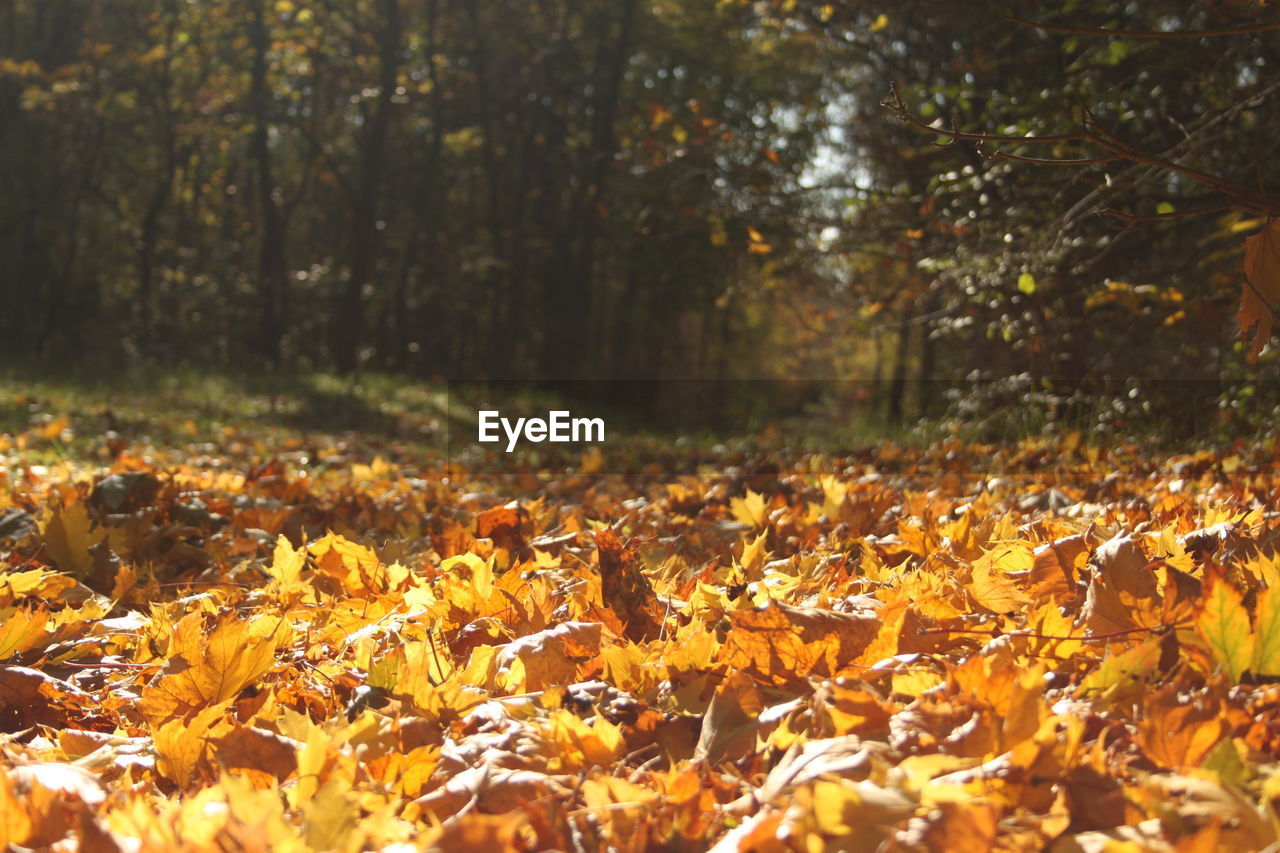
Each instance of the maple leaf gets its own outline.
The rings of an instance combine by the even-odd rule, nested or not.
[[[476,538],[491,539],[497,547],[503,548],[515,553],[521,553],[527,550],[522,528],[529,514],[517,502],[513,501],[504,505],[492,508],[481,513],[476,518]]]
[[[1274,305],[1280,302],[1280,219],[1270,223],[1261,231],[1245,240],[1245,252],[1244,265],[1246,280],[1237,317],[1248,357],[1254,362],[1272,335],[1276,319]]]
[[[1163,616],[1162,600],[1159,595],[1155,576],[1149,566],[1149,561],[1134,538],[1129,536],[1118,536],[1099,546],[1094,556],[1095,571],[1088,588],[1082,614],[1085,623],[1094,634],[1106,634],[1141,627],[1154,627],[1161,624]]]
[[[313,556],[318,572],[329,575],[341,582],[348,594],[355,596],[384,591],[397,586],[404,577],[396,577],[387,567],[383,566],[375,553],[370,549],[331,532],[310,545],[309,550]]]
[[[91,522],[84,500],[77,500],[55,511],[42,533],[45,547],[61,571],[78,578],[83,578],[93,566],[94,560],[90,548],[103,540],[107,534],[101,529],[91,529]]]
[[[496,660],[500,673],[518,659],[523,663],[524,681],[522,689],[526,691],[542,690],[545,686],[570,684],[575,681],[579,665],[598,656],[601,651],[602,625],[598,623],[566,622],[553,628],[517,639],[498,649]]]
[[[1206,571],[1202,610],[1196,620],[1197,631],[1208,647],[1215,662],[1227,671],[1233,683],[1238,683],[1242,675],[1253,663],[1255,640],[1241,594],[1222,577],[1221,573]]]
[[[829,716],[836,735],[858,734],[863,735],[886,731],[894,709],[892,705],[866,688],[836,681],[829,687],[830,694],[824,709]]]
[[[1280,591],[1270,588],[1259,593],[1256,604],[1254,653],[1249,669],[1258,675],[1269,676],[1280,676]]]
[[[1083,696],[1093,692],[1103,692],[1154,672],[1159,663],[1161,654],[1161,646],[1158,638],[1151,638],[1119,654],[1106,656],[1100,664],[1082,680],[1078,689]]]
[[[1085,535],[1076,534],[1036,546],[1033,551],[1033,565],[1031,571],[1030,580],[1033,585],[1037,586],[1042,594],[1055,596],[1071,594],[1077,578],[1080,560],[1087,551],[1089,546]]]
[[[854,614],[802,607],[772,601],[760,609],[737,611],[730,614],[732,629],[722,652],[723,659],[733,668],[748,671],[762,679],[780,685],[801,681],[812,675],[834,676],[845,666],[856,661],[864,650],[875,640],[882,622],[872,613]]]
[[[930,849],[944,849],[958,853],[983,853],[994,848],[1001,811],[997,804],[978,800],[969,802],[942,802],[937,804],[938,815],[930,820],[924,839]]]
[[[0,628],[0,660],[6,659],[18,653],[23,652],[43,644],[50,635],[46,629],[50,614],[43,609],[31,608],[22,608],[8,614]]]
[[[589,724],[570,711],[561,709],[550,713],[545,736],[558,748],[549,761],[549,769],[554,772],[577,770],[594,765],[606,766],[617,758],[624,742],[622,731],[603,717],[597,715]]]
[[[304,808],[306,839],[313,850],[358,850],[363,848],[364,835],[360,821],[361,813],[360,806],[350,785],[334,777],[326,782]]]
[[[139,707],[144,716],[156,726],[173,717],[193,714],[208,706],[226,701],[267,672],[273,664],[276,650],[288,640],[292,632],[282,618],[241,619],[230,613],[224,615],[210,632],[206,633],[203,618],[196,612],[182,619],[175,628],[170,660],[157,679],[144,690]]]
[[[170,719],[155,730],[153,737],[160,772],[181,787],[187,787],[196,781],[204,763],[210,733],[226,712],[226,703],[205,708],[189,719],[178,718]]]
[[[302,583],[302,573],[305,566],[307,552],[305,548],[294,549],[287,538],[282,535],[278,536],[271,563],[268,568],[268,572],[283,592],[297,589]]]
[[[67,726],[96,704],[93,696],[70,683],[53,677],[41,671],[22,666],[0,665],[0,720],[14,732],[38,724],[59,728]]]
[[[694,756],[714,762],[727,757],[739,757],[754,748],[757,734],[761,728],[760,717],[764,707],[758,687],[747,674],[733,671],[717,687],[705,714]]]
[[[1001,560],[1006,559],[1008,555],[1025,555],[1028,567],[1031,563],[1031,555],[1014,549],[1004,548],[996,548],[987,552],[972,565],[973,580],[967,587],[974,598],[981,606],[995,613],[1004,613],[1017,611],[1027,608],[1033,600],[1013,582],[1003,570]]]
[[[74,578],[42,568],[23,571],[9,571],[0,577],[0,606],[8,606],[16,600],[24,598],[33,598],[52,600],[75,588],[77,584]]]
[[[832,781],[820,780],[813,783],[811,807],[818,830],[827,837],[846,840],[846,849],[873,851],[879,849],[880,842],[892,825],[915,812],[916,803],[901,791],[881,787],[869,781],[854,782],[847,780]]]
[[[738,522],[760,529],[766,526],[768,519],[768,507],[763,495],[748,489],[745,497],[731,499],[730,504],[731,511]]]
[[[1209,701],[1186,702],[1178,697],[1171,684],[1157,691],[1148,705],[1148,715],[1139,725],[1139,742],[1148,756],[1163,768],[1198,767],[1213,748],[1227,732],[1227,726],[1216,703]]]
[[[237,726],[230,731],[217,738],[212,744],[215,757],[222,767],[245,774],[252,774],[261,786],[265,787],[271,780],[283,782],[297,770],[297,751],[303,745],[282,735],[251,726]]]

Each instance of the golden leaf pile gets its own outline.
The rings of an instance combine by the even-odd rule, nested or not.
[[[392,447],[373,460],[316,450],[253,463],[233,448],[189,462],[156,463],[121,454],[109,468],[6,469],[0,496],[0,845],[71,850],[704,850],[1267,850],[1280,844],[1280,523],[1272,502],[1280,483],[1275,447],[1151,460],[1129,446],[1103,451],[1073,441],[1000,450],[948,441],[924,451],[887,447],[850,457],[769,459],[699,476],[502,475],[439,470]]]

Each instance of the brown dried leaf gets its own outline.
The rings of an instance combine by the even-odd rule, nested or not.
[[[231,770],[250,770],[269,775],[281,783],[297,770],[296,752],[303,744],[278,734],[250,726],[238,726],[212,743],[215,758],[220,765]]]
[[[491,508],[479,514],[476,518],[476,537],[482,539],[491,539],[497,547],[506,549],[514,553],[519,553],[527,550],[522,528],[527,518],[527,513],[515,500],[504,505]]]
[[[607,528],[596,533],[604,603],[615,611],[625,625],[625,635],[634,642],[656,639],[662,631],[665,610],[658,600],[649,581],[640,571],[636,553],[623,545],[614,532]]]
[[[1280,302],[1280,219],[1269,223],[1264,229],[1246,239],[1244,265],[1246,280],[1237,319],[1250,360],[1255,360],[1270,338],[1276,321],[1273,306]]]
[[[1157,591],[1156,578],[1143,551],[1132,537],[1121,535],[1099,546],[1094,555],[1095,572],[1091,578],[1082,613],[1083,622],[1093,634],[1107,634],[1139,627],[1154,627],[1162,624],[1163,614],[1162,600]]]

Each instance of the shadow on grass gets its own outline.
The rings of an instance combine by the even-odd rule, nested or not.
[[[307,433],[359,433],[371,438],[433,443],[432,435],[442,430],[448,410],[442,385],[371,373],[356,377],[337,377],[320,373],[274,372],[239,373],[141,367],[114,374],[82,369],[23,368],[10,366],[0,373],[0,433],[19,434],[38,424],[41,417],[71,416],[78,433],[113,431],[130,440],[144,438],[166,444],[182,444],[214,436],[224,427]]]

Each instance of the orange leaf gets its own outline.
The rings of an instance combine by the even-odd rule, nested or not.
[[[507,669],[518,659],[524,664],[524,691],[537,691],[549,686],[572,684],[576,679],[579,664],[600,655],[602,624],[586,622],[567,622],[547,630],[519,638],[499,648],[497,661],[500,668]]]
[[[1160,766],[1171,769],[1198,767],[1213,748],[1226,733],[1226,724],[1217,705],[1206,702],[1182,704],[1172,689],[1163,689],[1148,701],[1149,714],[1139,725],[1138,741],[1147,755]]]
[[[876,639],[881,621],[876,615],[861,615],[793,606],[773,601],[761,609],[737,611],[730,614],[731,630],[721,655],[731,668],[743,670],[778,685],[794,683],[811,675],[832,676],[856,659]]]
[[[297,768],[296,750],[302,745],[281,735],[251,726],[241,726],[218,738],[215,745],[215,752],[218,763],[230,770],[243,770],[254,771],[278,781],[285,781]]]
[[[525,541],[522,532],[522,523],[528,515],[515,500],[504,505],[491,508],[479,514],[476,520],[476,537],[491,539],[496,546],[517,552],[525,548]]]
[[[1237,317],[1250,361],[1255,359],[1271,336],[1276,318],[1272,306],[1280,301],[1280,219],[1270,223],[1261,231],[1245,240],[1244,268],[1247,282],[1243,290],[1241,306]]]
[[[636,552],[625,547],[612,530],[606,528],[596,533],[604,603],[613,609],[626,625],[625,635],[635,642],[657,638],[662,628],[665,610],[659,602],[649,582],[639,570]]]
[[[1132,537],[1119,536],[1099,546],[1094,556],[1096,570],[1089,586],[1083,610],[1084,621],[1092,633],[1098,634],[1160,625],[1163,617],[1163,602],[1158,593],[1155,576],[1144,553]]]
[[[172,719],[156,728],[152,737],[158,761],[157,768],[161,774],[175,782],[183,788],[200,779],[205,768],[205,755],[211,730],[220,723],[226,709],[225,705],[214,705],[205,709],[189,720]]]

